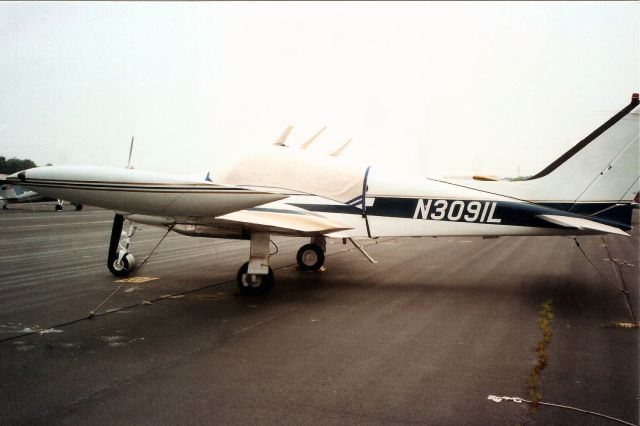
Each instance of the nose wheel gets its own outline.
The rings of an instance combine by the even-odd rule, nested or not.
[[[108,268],[111,273],[115,276],[122,277],[129,275],[133,271],[135,263],[135,258],[131,253],[127,252],[117,252],[117,257],[112,261],[108,263]]]
[[[245,262],[240,268],[237,275],[237,285],[242,295],[249,296],[257,296],[267,294],[271,289],[274,282],[274,276],[273,271],[269,266],[267,275],[255,274],[249,274],[248,272],[249,262]]]
[[[319,269],[323,266],[325,258],[324,253],[321,247],[316,244],[306,244],[299,249],[296,258],[299,268],[304,271],[315,271]]]

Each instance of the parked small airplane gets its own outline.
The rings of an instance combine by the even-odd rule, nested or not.
[[[0,203],[2,203],[2,209],[6,210],[8,204],[35,203],[56,201],[55,210],[59,211],[63,209],[64,201],[59,199],[51,198],[46,197],[34,191],[23,190],[19,185],[13,185],[7,181],[5,177],[0,176]],[[82,210],[82,204],[76,203],[70,203],[75,206],[76,210]]]
[[[7,179],[50,197],[70,199],[116,211],[106,264],[113,275],[124,276],[134,270],[135,260],[129,250],[130,237],[136,229],[132,224],[129,233],[122,233],[123,221],[160,226],[188,236],[250,240],[249,261],[241,266],[237,275],[237,285],[243,294],[263,294],[271,288],[274,278],[269,263],[270,235],[309,236],[311,241],[298,250],[297,261],[301,270],[317,270],[323,265],[327,237],[348,239],[367,256],[352,238],[394,236],[490,236],[577,235],[609,233],[623,235],[631,228],[632,205],[639,179],[639,123],[636,108],[640,102],[638,94],[633,94],[631,103],[536,175],[526,180],[513,182],[468,180],[460,181],[419,178],[386,173],[370,166],[357,167],[333,156],[319,156],[284,145],[288,129],[269,152],[252,153],[224,171],[216,171],[213,180],[196,181],[163,174],[127,169],[86,166],[58,166],[29,169],[12,175]]]

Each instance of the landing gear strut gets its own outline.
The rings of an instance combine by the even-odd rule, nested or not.
[[[122,233],[124,218],[122,215],[116,214],[114,218],[108,255],[107,266],[110,272],[115,276],[122,277],[129,275],[133,270],[135,266],[135,258],[128,250],[130,243],[130,238],[134,235],[137,228],[132,223],[128,233]]]
[[[300,270],[307,271],[314,271],[318,270],[323,266],[325,258],[324,252],[326,251],[326,239],[323,237],[313,237],[310,243],[303,246],[298,250],[296,258]]]
[[[274,282],[274,276],[273,271],[269,266],[269,249],[270,239],[269,234],[263,233],[255,232],[251,234],[250,260],[241,266],[237,275],[237,285],[242,295],[251,296],[264,295],[270,291]]]

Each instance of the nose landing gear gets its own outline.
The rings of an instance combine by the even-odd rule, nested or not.
[[[130,239],[135,234],[136,226],[131,224],[128,233],[122,232],[124,218],[122,215],[116,214],[114,218],[107,261],[107,266],[109,270],[114,276],[121,277],[127,276],[135,269],[135,258],[129,251]]]
[[[127,276],[133,271],[135,264],[135,259],[133,255],[129,252],[125,251],[119,251],[115,260],[108,265],[110,272],[115,276],[122,277]]]

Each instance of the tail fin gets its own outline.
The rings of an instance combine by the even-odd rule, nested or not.
[[[558,208],[599,218],[629,228],[631,219],[631,203],[637,190],[640,173],[639,139],[640,135],[640,123],[637,108],[640,103],[640,96],[635,92],[630,103],[623,109],[539,173],[523,182],[528,194],[528,200],[544,204],[551,204]]]
[[[576,202],[632,199],[632,188],[638,180],[639,170],[638,164],[639,128],[638,112],[632,112],[640,103],[639,94],[632,95],[631,103],[552,163],[539,173],[528,179],[530,181],[540,180],[540,184],[556,183],[565,187],[566,199],[571,199]]]
[[[638,189],[640,170],[639,144],[640,124],[637,108],[640,103],[640,96],[635,92],[629,104],[602,125],[540,172],[526,180],[513,182],[474,182],[472,187],[532,202],[596,218],[611,225],[628,229],[631,227],[632,201]]]

